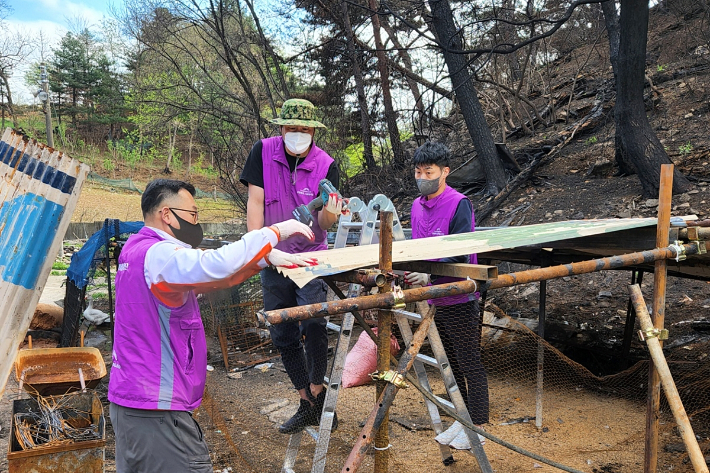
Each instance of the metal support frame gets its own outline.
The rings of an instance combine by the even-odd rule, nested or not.
[[[353,310],[361,310],[383,308],[391,308],[402,302],[406,303],[489,290],[579,274],[583,274],[649,263],[659,260],[674,259],[680,254],[691,255],[706,253],[705,242],[698,241],[682,245],[673,245],[663,248],[579,262],[500,275],[497,279],[484,283],[468,280],[433,286],[403,290],[403,297],[390,293],[362,296],[344,301],[336,301],[325,303],[305,305],[291,308],[268,311],[259,311],[256,315],[254,323],[265,326],[281,323],[344,313]]]
[[[657,469],[659,433],[658,433],[661,390],[661,381],[657,370],[652,365],[649,370],[646,423],[646,437],[644,461],[644,473],[654,473]],[[669,235],[671,211],[673,172],[674,165],[665,163],[661,168],[661,177],[659,189],[659,198],[656,245],[658,247],[664,247],[669,245]],[[667,264],[666,259],[655,261],[654,268],[653,312],[652,317],[653,325],[658,329],[664,329],[667,273]],[[682,256],[677,254],[676,258]]]
[[[332,366],[327,379],[328,388],[324,402],[324,408],[318,429],[310,427],[290,436],[281,473],[293,473],[304,430],[316,441],[311,473],[322,473],[325,468],[327,453],[338,395],[340,390],[344,365],[355,319],[361,324],[366,325],[364,320],[357,311],[353,310],[345,313],[341,327],[329,322],[327,328],[339,332]],[[389,210],[393,218],[390,235],[385,241],[389,241],[390,251],[392,239],[404,240],[405,236],[393,205],[389,199],[382,195],[377,195],[366,207],[358,197],[350,199],[349,207],[351,211],[349,215],[340,217],[334,248],[345,247],[350,230],[361,229],[359,245],[371,244],[379,239],[376,230],[381,226],[378,217],[379,210]],[[359,293],[361,285],[380,288],[387,285],[386,273],[381,270],[353,271],[330,278],[326,278],[326,282],[341,299],[347,299]],[[350,282],[347,298],[332,281]],[[362,222],[351,222],[354,214],[360,218]],[[389,348],[389,336],[387,342]]]

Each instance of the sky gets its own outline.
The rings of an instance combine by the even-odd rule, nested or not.
[[[18,31],[36,37],[42,32],[48,43],[48,50],[57,45],[61,39],[79,19],[90,27],[98,24],[104,16],[110,16],[109,11],[110,0],[6,0],[11,10],[5,21],[5,30],[12,32]],[[24,76],[29,63],[41,61],[41,53],[38,47],[29,59],[13,75],[10,87],[13,93],[13,98],[16,103],[34,103],[34,99],[29,88],[24,85]]]

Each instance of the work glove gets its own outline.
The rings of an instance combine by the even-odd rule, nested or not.
[[[272,225],[276,230],[279,236],[279,242],[287,239],[294,235],[299,234],[304,236],[312,242],[315,238],[313,231],[306,225],[294,219],[292,219],[281,222]]]
[[[411,286],[427,286],[430,281],[430,275],[426,273],[410,272],[405,272],[405,282]]]
[[[291,269],[299,267],[312,266],[317,265],[317,259],[312,257],[305,258],[301,256],[287,253],[277,249],[272,249],[270,253],[265,258],[266,262],[271,266],[280,267]]]
[[[338,215],[342,214],[347,215],[349,211],[347,210],[343,210],[344,203],[344,199],[336,193],[330,193],[328,201],[324,207],[325,210],[333,214]]]

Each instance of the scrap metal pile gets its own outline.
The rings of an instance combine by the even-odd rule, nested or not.
[[[14,431],[17,442],[23,450],[27,450],[39,447],[50,447],[70,444],[80,442],[102,439],[101,428],[103,421],[103,415],[97,416],[94,407],[97,402],[100,407],[100,401],[97,395],[92,393],[74,393],[61,396],[38,397],[23,401],[22,412],[14,413]]]

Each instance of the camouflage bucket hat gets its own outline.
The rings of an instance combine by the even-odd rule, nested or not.
[[[270,120],[270,122],[279,125],[304,126],[318,128],[326,128],[325,125],[315,119],[315,107],[310,101],[303,99],[290,99],[285,101],[281,109],[280,117],[275,119]]]

